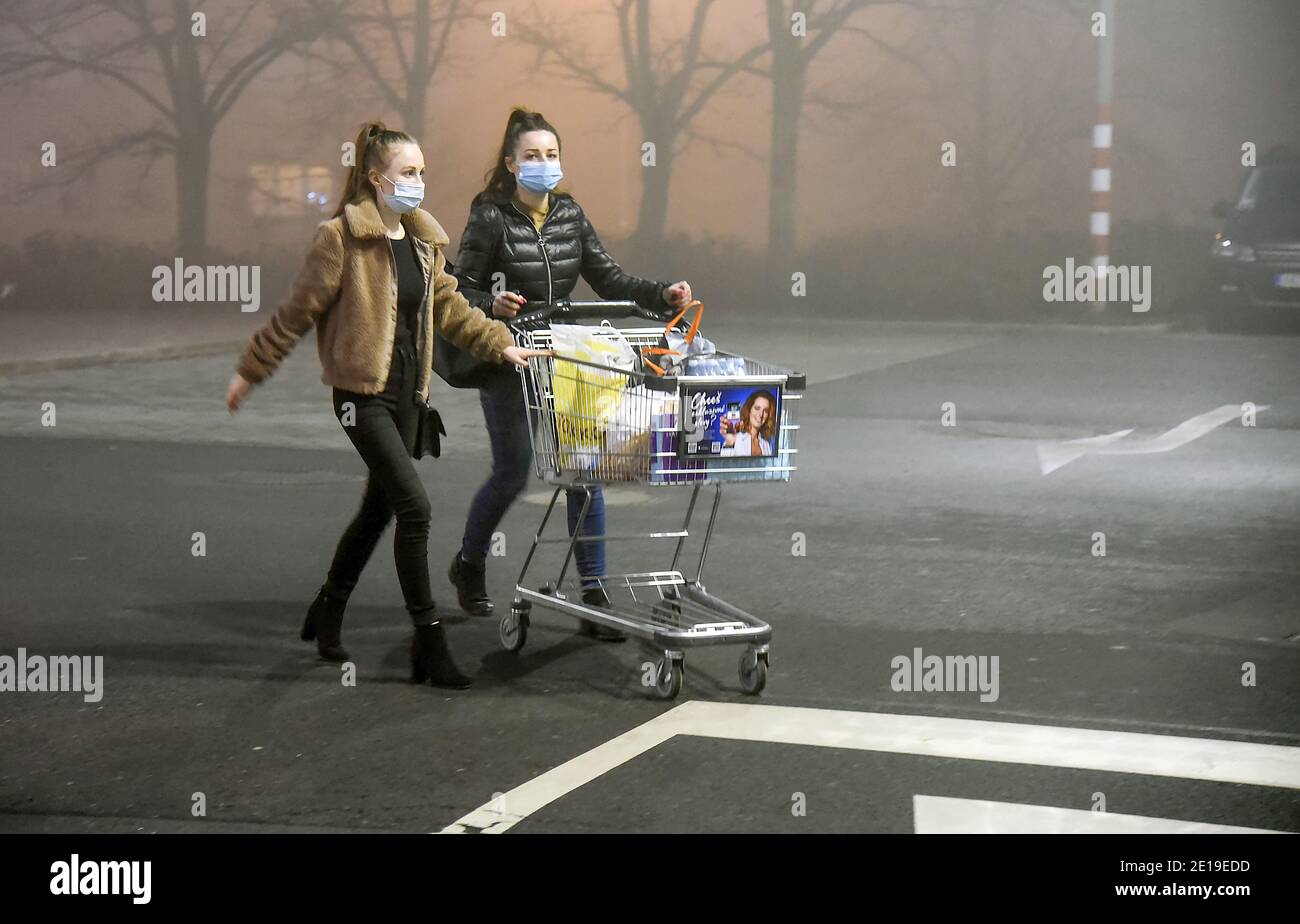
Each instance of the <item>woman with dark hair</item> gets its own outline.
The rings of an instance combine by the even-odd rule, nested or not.
[[[469,305],[444,267],[447,236],[433,216],[417,207],[423,198],[425,162],[414,138],[377,122],[366,124],[356,140],[355,165],[350,169],[336,215],[318,226],[315,240],[285,302],[247,342],[225,399],[232,414],[241,407],[253,386],[269,378],[303,335],[315,324],[323,383],[332,386],[334,412],[369,471],[362,504],[338,543],[325,583],[309,610],[300,636],[316,643],[320,656],[333,662],[350,660],[340,638],[344,606],[388,523],[396,517],[394,557],[407,611],[415,628],[411,651],[413,680],[457,689],[472,683],[453,663],[431,593],[427,556],[432,507],[411,459],[430,381],[435,326],[444,337],[485,361],[523,366],[536,351],[517,348],[507,328]]]
[[[750,394],[740,411],[740,420],[733,426],[727,419],[723,421],[723,431],[724,444],[719,455],[726,457],[735,456],[769,456],[773,454],[772,447],[777,425],[775,414],[776,401],[774,396],[765,389]]]
[[[511,318],[530,301],[546,303],[569,297],[581,276],[603,300],[633,300],[651,311],[666,312],[691,301],[691,288],[685,281],[670,285],[626,274],[605,250],[583,210],[569,193],[559,191],[561,142],[557,131],[541,114],[517,107],[511,112],[496,161],[486,177],[486,188],[475,197],[454,267],[469,303],[496,317]],[[519,376],[503,368],[480,387],[480,399],[492,445],[492,472],[471,503],[461,549],[448,572],[463,609],[475,615],[490,616],[494,608],[485,591],[485,563],[492,536],[509,507],[527,484],[533,454]],[[577,557],[585,604],[604,607],[610,603],[599,581],[606,572],[604,541],[578,542]],[[581,535],[605,535],[604,497],[596,486]],[[567,496],[569,534],[576,529],[586,493],[573,489]],[[605,641],[623,641],[623,633],[583,620],[583,633]]]

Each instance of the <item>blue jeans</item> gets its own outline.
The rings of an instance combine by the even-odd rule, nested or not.
[[[462,556],[475,565],[485,563],[492,537],[509,507],[527,486],[533,459],[526,409],[519,377],[512,371],[505,370],[480,390],[480,400],[491,444],[492,468],[490,476],[477,492],[470,507],[463,539]],[[604,575],[606,566],[604,541],[577,543],[576,554],[579,574],[585,577]],[[605,498],[599,486],[595,486],[581,535],[605,535]],[[567,491],[567,515],[569,535],[574,535],[585,496],[583,489]],[[584,581],[584,586],[596,586],[597,581]]]

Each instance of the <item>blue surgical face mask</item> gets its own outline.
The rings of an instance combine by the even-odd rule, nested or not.
[[[555,188],[563,177],[559,160],[548,160],[546,161],[527,161],[520,163],[517,182],[526,189],[536,193],[545,193]]]
[[[395,190],[393,194],[382,193],[385,203],[395,212],[402,214],[409,213],[419,206],[424,196],[424,182],[407,183],[395,182],[382,174],[380,176],[392,183]]]

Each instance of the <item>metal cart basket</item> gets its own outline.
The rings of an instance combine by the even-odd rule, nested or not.
[[[652,683],[659,697],[673,700],[681,690],[685,648],[708,645],[742,645],[738,675],[743,691],[755,695],[765,687],[772,630],[766,622],[707,592],[702,582],[707,553],[718,518],[724,482],[787,482],[796,470],[797,405],[807,384],[802,373],[721,351],[686,366],[687,374],[665,375],[645,371],[639,362],[631,371],[558,355],[531,358],[521,377],[538,477],[555,487],[517,581],[514,601],[499,623],[500,641],[509,652],[524,647],[533,604],[623,631],[661,651]],[[681,528],[629,535],[582,535],[595,485],[619,482],[691,488]],[[717,442],[701,447],[692,429],[707,395],[744,394],[761,391],[775,420],[771,438],[762,442],[765,455],[718,457]],[[616,329],[635,350],[661,342],[664,320],[633,302],[562,302],[521,313],[510,323],[520,347],[552,349],[551,323],[602,322],[593,332],[613,332],[612,318],[635,318],[659,323],[656,327]],[[569,577],[579,541],[672,540],[675,548],[666,569]],[[703,486],[713,485],[712,503],[693,577],[687,577],[679,566]],[[574,488],[586,492],[574,536],[548,538],[544,534],[562,492]],[[527,578],[540,546],[565,543],[564,557],[553,577],[534,589]],[[586,605],[581,591],[597,585],[609,596],[610,607]]]

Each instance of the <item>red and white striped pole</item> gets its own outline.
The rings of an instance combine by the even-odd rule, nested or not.
[[[1104,16],[1104,32],[1099,38],[1097,92],[1097,104],[1092,136],[1092,166],[1090,184],[1091,206],[1089,223],[1092,248],[1092,264],[1099,272],[1110,265],[1110,237],[1111,217],[1110,204],[1113,128],[1111,107],[1113,75],[1113,48],[1115,0],[1100,0],[1101,12]],[[1096,301],[1093,310],[1103,310],[1105,302]]]
[[[1109,264],[1111,163],[1112,127],[1110,105],[1099,103],[1093,128],[1092,150],[1090,232],[1094,267],[1101,269]]]

